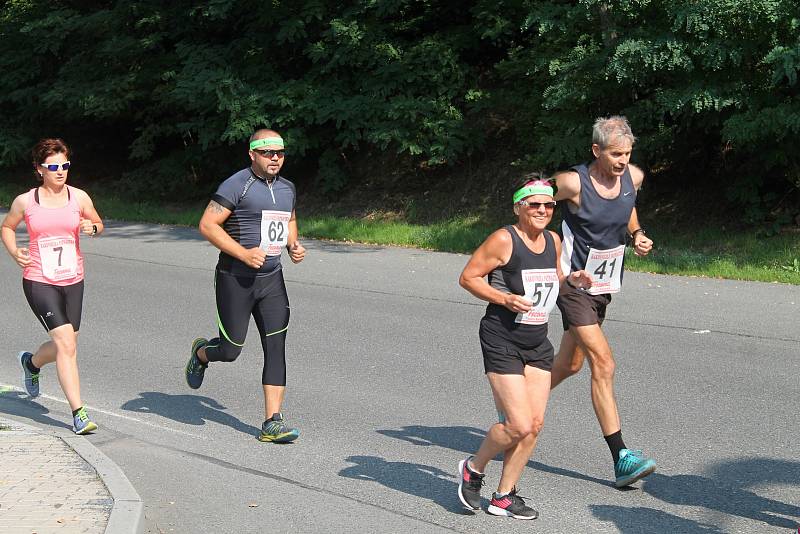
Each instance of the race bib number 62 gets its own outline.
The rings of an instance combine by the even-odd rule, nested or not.
[[[267,256],[279,256],[283,248],[286,246],[288,237],[288,226],[291,214],[291,212],[267,210],[262,211],[260,248],[265,251]]]

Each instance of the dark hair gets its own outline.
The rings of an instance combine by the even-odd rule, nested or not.
[[[523,175],[514,181],[513,189],[512,190],[512,194],[514,193],[530,182],[538,180],[549,181],[549,179],[541,172],[530,172]]]
[[[63,140],[58,138],[46,138],[40,140],[33,148],[31,152],[32,162],[36,173],[36,177],[41,180],[41,176],[38,171],[39,166],[50,156],[56,154],[64,154],[69,159],[71,152],[69,148]]]

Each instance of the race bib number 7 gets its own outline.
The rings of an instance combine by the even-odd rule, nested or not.
[[[290,212],[281,211],[263,210],[262,212],[260,248],[265,251],[267,256],[279,256],[284,246],[286,246],[288,237],[288,226],[291,214]]]
[[[524,297],[532,302],[532,308],[527,312],[517,314],[515,322],[523,324],[539,325],[548,323],[549,314],[555,305],[559,292],[559,281],[556,269],[527,269],[521,271],[522,280],[525,293]]]
[[[615,248],[604,250],[597,250],[590,248],[585,270],[592,276],[593,285],[588,291],[591,295],[618,293],[621,288],[621,276],[625,245],[621,245]]]
[[[42,273],[45,279],[55,282],[70,279],[77,276],[78,268],[78,263],[75,239],[72,237],[54,237],[50,238],[42,238],[38,240],[39,253],[41,259]]]

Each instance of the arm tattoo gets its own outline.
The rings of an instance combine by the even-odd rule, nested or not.
[[[223,212],[223,208],[220,204],[215,201],[211,200],[207,208],[207,210],[213,211],[214,213],[218,214],[222,214]]]

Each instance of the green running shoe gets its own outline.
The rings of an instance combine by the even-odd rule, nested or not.
[[[616,482],[615,483],[616,487],[621,487],[629,485],[650,474],[656,470],[656,461],[642,456],[642,451],[626,449],[621,449],[619,459],[615,467]]]
[[[261,432],[258,438],[262,442],[285,443],[291,443],[299,437],[299,430],[287,426],[281,413],[275,413],[270,419],[265,421],[262,425]]]
[[[193,389],[197,389],[201,387],[204,378],[204,374],[207,367],[197,356],[197,351],[209,342],[204,338],[196,338],[192,344],[190,357],[185,368],[185,376],[188,386]]]
[[[73,418],[73,431],[75,434],[82,435],[92,432],[98,429],[97,425],[89,419],[84,407],[81,407],[78,412]]]

